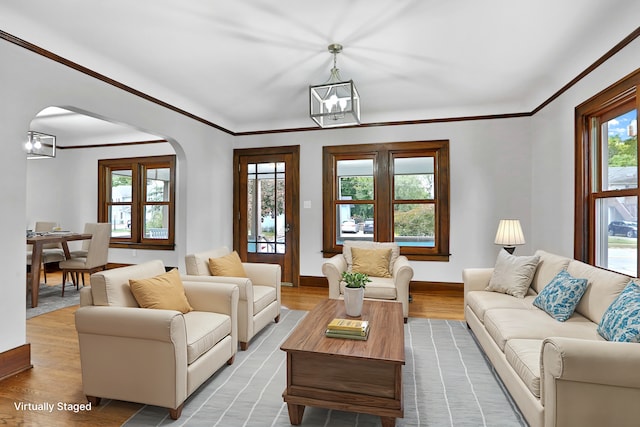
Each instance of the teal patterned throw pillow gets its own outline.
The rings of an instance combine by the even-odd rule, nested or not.
[[[640,342],[640,286],[633,279],[624,289],[608,308],[605,312],[598,326],[598,333],[604,338],[609,341],[624,342],[631,342],[636,343]]]
[[[556,320],[563,322],[570,318],[584,293],[588,284],[587,279],[575,278],[569,274],[566,270],[561,270],[543,289],[534,300],[533,304],[544,311]]]

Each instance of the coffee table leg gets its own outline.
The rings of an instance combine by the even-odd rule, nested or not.
[[[396,418],[394,417],[381,417],[380,416],[381,420],[382,427],[395,427],[396,423]]]
[[[305,405],[300,405],[289,403],[287,403],[288,411],[291,425],[300,425],[302,421],[303,415],[305,409]]]

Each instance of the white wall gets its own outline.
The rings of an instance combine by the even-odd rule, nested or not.
[[[531,201],[534,234],[532,241],[534,247],[571,257],[574,253],[574,180],[575,108],[579,105],[640,67],[640,39],[637,39],[534,116],[531,121],[533,178]]]
[[[0,353],[26,343],[25,299],[25,227],[33,219],[27,216],[27,179],[27,161],[22,148],[24,137],[34,116],[45,107],[52,106],[88,111],[120,123],[132,125],[140,130],[157,135],[171,142],[178,158],[177,219],[177,234],[176,251],[171,258],[172,264],[179,263],[188,252],[232,243],[231,214],[229,207],[232,201],[231,188],[228,184],[232,161],[232,137],[215,129],[163,108],[4,41],[0,41],[0,92],[2,96],[0,103],[0,141],[2,152],[0,159],[0,188],[3,207],[0,211],[0,222],[3,228],[3,244],[0,250],[0,271],[4,272],[0,285]],[[54,176],[29,178],[32,185],[47,183],[50,192],[62,199],[62,189],[73,181],[86,179],[95,182],[97,171],[89,172],[88,177],[80,176],[80,172],[87,172],[80,159],[69,159]],[[53,203],[51,208],[61,212],[66,209],[79,211],[70,222],[84,221],[96,201],[74,196],[74,200]]]
[[[464,267],[493,265],[498,249],[493,242],[500,218],[517,218],[521,220],[526,236],[531,236],[530,204],[531,176],[529,118],[475,121],[358,129],[335,129],[323,131],[236,137],[235,148],[242,148],[300,144],[300,201],[311,201],[311,209],[300,208],[301,275],[321,276],[322,252],[322,146],[327,145],[450,139],[451,253],[450,262],[411,262],[414,269],[414,280],[429,281],[461,282],[461,272]],[[518,249],[518,253],[529,253],[533,249],[526,245]]]

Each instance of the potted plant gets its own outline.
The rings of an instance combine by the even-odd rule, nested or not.
[[[342,282],[345,284],[344,295],[345,306],[347,315],[353,317],[357,317],[361,315],[364,296],[364,290],[368,282],[372,282],[367,274],[355,272],[345,272],[342,273]]]

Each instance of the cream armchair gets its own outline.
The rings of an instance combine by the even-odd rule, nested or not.
[[[90,402],[97,406],[102,398],[107,398],[153,405],[168,408],[172,419],[179,419],[185,401],[194,391],[223,365],[232,363],[237,350],[237,320],[238,286],[220,283],[213,287],[208,283],[190,281],[188,276],[181,276],[188,302],[195,309],[183,315],[180,311],[158,309],[140,308],[130,290],[129,279],[146,279],[165,273],[164,265],[160,260],[94,273],[91,277],[91,286],[81,289],[80,308],[76,311],[75,320],[79,341],[83,388]]]
[[[262,329],[272,321],[279,322],[281,299],[281,266],[276,264],[252,263],[241,263],[247,276],[246,278],[221,276],[212,276],[209,267],[209,259],[222,257],[230,253],[229,248],[223,247],[218,249],[191,254],[185,256],[186,272],[190,275],[203,276],[203,280],[236,284],[239,288],[238,321],[238,338],[241,350],[246,350],[251,339]]]
[[[343,253],[335,255],[323,263],[322,272],[327,278],[329,286],[329,298],[336,299],[343,298],[344,286],[341,282],[343,272],[350,271],[353,263],[352,247],[367,249],[391,249],[388,271],[391,277],[378,277],[370,275],[371,282],[366,285],[364,298],[386,300],[396,300],[402,302],[404,319],[406,324],[409,312],[409,285],[413,275],[413,270],[405,256],[399,255],[399,247],[396,243],[370,242],[358,242],[346,241],[343,246]]]

